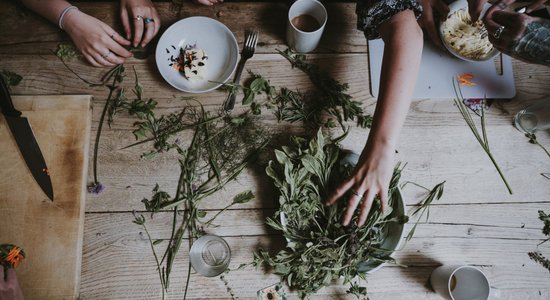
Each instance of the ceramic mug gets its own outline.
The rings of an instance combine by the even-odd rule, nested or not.
[[[472,266],[441,266],[434,270],[430,277],[430,283],[435,291],[446,299],[455,300],[487,300],[491,292],[489,281],[483,272],[477,268]]]
[[[317,0],[298,0],[292,4],[289,10],[287,21],[287,45],[296,52],[305,53],[313,51],[318,45],[325,27],[327,20],[327,12],[324,6]]]

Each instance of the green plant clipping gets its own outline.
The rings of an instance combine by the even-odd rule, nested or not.
[[[273,256],[263,249],[254,254],[254,265],[258,267],[262,265],[270,266],[289,286],[298,290],[299,296],[303,298],[315,293],[321,288],[330,284],[333,279],[343,278],[345,284],[351,284],[348,292],[362,298],[366,293],[366,287],[362,287],[352,280],[357,276],[364,279],[367,273],[358,269],[361,262],[395,262],[389,255],[390,251],[379,249],[383,239],[384,227],[393,222],[404,222],[407,218],[388,218],[390,212],[381,213],[379,201],[375,202],[365,224],[361,227],[355,226],[358,216],[355,215],[351,226],[341,226],[341,217],[346,205],[346,200],[329,207],[324,205],[326,198],[336,185],[351,174],[353,166],[340,163],[344,153],[337,144],[344,136],[333,140],[326,136],[319,130],[317,136],[309,141],[298,137],[292,138],[292,144],[275,151],[276,160],[269,162],[266,172],[272,179],[279,193],[280,209],[266,221],[269,226],[282,232],[288,243],[286,248]],[[389,191],[389,207],[395,202],[401,168],[397,167],[394,172]]]
[[[16,86],[20,83],[23,78],[23,77],[18,74],[17,73],[6,70],[2,70],[2,72],[0,72],[0,75],[6,84],[8,88],[8,90],[11,90],[11,86]]]
[[[550,241],[550,214],[546,214],[544,211],[540,210],[538,211],[539,215],[539,219],[544,223],[543,227],[542,232],[547,238],[538,245],[539,246],[549,241]],[[528,255],[532,260],[539,264],[550,272],[550,259],[546,258],[542,253],[538,251],[533,251],[535,252],[529,252]]]
[[[510,195],[514,193],[511,188],[493,155],[490,148],[487,134],[486,130],[485,119],[485,114],[484,103],[482,103],[481,108],[481,133],[480,133],[473,120],[468,110],[464,104],[464,99],[461,92],[460,88],[457,84],[453,77],[453,85],[456,97],[454,100],[458,108],[464,119],[482,148],[486,153],[495,167],[497,171],[504,183]]]

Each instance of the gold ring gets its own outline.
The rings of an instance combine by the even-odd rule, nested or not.
[[[144,18],[142,16],[138,15],[137,16],[133,18],[136,20],[140,21]]]

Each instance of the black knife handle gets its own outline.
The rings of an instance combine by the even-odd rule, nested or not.
[[[21,112],[15,109],[9,92],[8,87],[1,75],[0,77],[0,107],[2,110],[2,112],[5,116],[18,117],[21,115]]]

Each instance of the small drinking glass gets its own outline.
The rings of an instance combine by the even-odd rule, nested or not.
[[[514,122],[517,129],[526,133],[533,133],[537,131],[545,130],[550,129],[550,98],[546,98],[538,101],[530,105],[516,114]]]
[[[194,242],[190,250],[190,262],[195,271],[206,277],[214,277],[224,272],[229,265],[231,254],[229,246],[225,240],[218,236],[212,235],[204,235]]]

